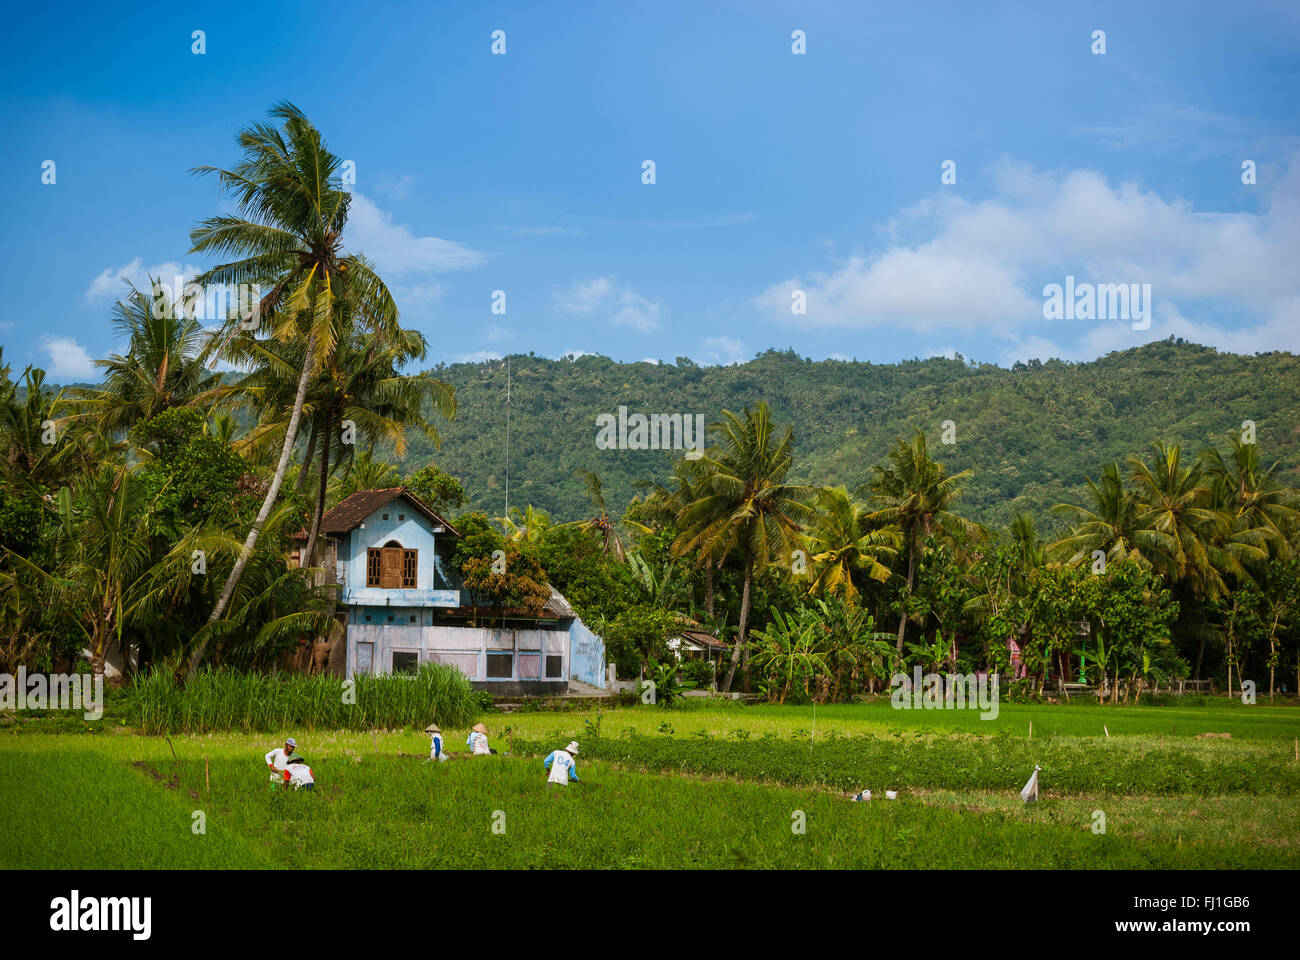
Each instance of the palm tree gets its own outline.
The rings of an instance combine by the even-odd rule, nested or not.
[[[77,419],[89,420],[103,434],[118,435],[140,420],[149,419],[173,407],[187,405],[206,396],[218,379],[204,367],[212,347],[203,343],[203,329],[198,320],[173,304],[165,303],[166,289],[151,277],[152,297],[132,286],[128,295],[113,307],[113,325],[127,341],[126,351],[94,362],[105,371],[104,385],[97,389],[75,388],[69,392],[78,411]]]
[[[684,458],[673,460],[672,473],[667,484],[655,483],[642,502],[632,504],[624,520],[647,534],[658,527],[669,526],[677,530],[679,519],[684,511],[703,495],[707,495],[707,472],[698,461]],[[696,564],[704,568],[705,609],[709,617],[715,616],[714,575],[723,558],[711,556],[702,551],[696,551]]]
[[[601,482],[598,476],[589,470],[581,469],[575,472],[575,477],[583,480],[596,512],[592,518],[568,523],[560,526],[577,525],[594,532],[601,538],[603,553],[607,556],[611,555],[620,562],[625,559],[626,551],[619,535],[607,511]]]
[[[745,645],[755,565],[766,566],[775,557],[790,558],[803,524],[814,522],[817,515],[809,503],[816,495],[816,488],[787,484],[786,477],[792,464],[793,433],[789,425],[778,438],[768,405],[760,401],[753,409],[746,408],[740,416],[724,409],[725,421],[712,425],[721,442],[698,461],[705,475],[699,497],[683,510],[678,522],[683,533],[673,548],[677,555],[700,550],[703,556],[723,558],[736,548],[742,552],[744,576],[737,635],[723,689],[729,691]],[[745,672],[747,692],[749,685],[748,668]]]
[[[1095,550],[1103,550],[1108,563],[1133,554],[1143,561],[1138,539],[1140,534],[1138,523],[1139,505],[1132,491],[1126,486],[1118,463],[1109,463],[1103,467],[1099,482],[1087,479],[1088,495],[1092,502],[1090,508],[1062,502],[1052,507],[1052,512],[1067,516],[1074,522],[1072,532],[1052,545],[1051,554],[1073,565],[1090,556]]]
[[[895,559],[902,544],[901,534],[893,527],[873,528],[867,519],[868,511],[862,503],[851,497],[843,485],[820,490],[817,497],[818,517],[804,541],[814,566],[809,593],[842,594],[849,603],[853,603],[859,592],[852,579],[852,571],[860,570],[873,579],[883,583],[891,574],[888,564]]]
[[[290,462],[310,378],[333,355],[340,333],[338,302],[350,298],[355,311],[373,331],[397,339],[399,312],[386,286],[363,257],[343,253],[341,235],[347,220],[350,197],[337,177],[341,161],[327,149],[320,134],[298,107],[282,101],[269,114],[283,126],[260,123],[243,129],[237,139],[244,152],[243,160],[231,170],[205,166],[196,169],[199,174],[214,173],[237,203],[236,215],[207,218],[191,232],[192,252],[235,257],[206,271],[197,282],[229,285],[266,284],[270,289],[258,302],[257,320],[278,341],[303,343],[302,364],[280,458],[263,503],[210,616],[209,623],[221,619],[276,500]],[[189,669],[192,674],[202,660],[206,645],[200,642],[194,650]],[[241,321],[227,321],[228,332],[233,337]]]
[[[12,381],[9,376],[9,366],[0,366],[0,473],[6,480],[38,497],[59,486],[64,479],[78,472],[77,458],[86,459],[83,446],[70,441],[66,428],[68,421],[58,413],[65,404],[64,391],[55,392],[45,384],[45,370],[29,366],[24,370],[21,381]],[[25,391],[20,401],[17,394],[20,383]]]
[[[967,469],[949,477],[943,465],[931,459],[927,451],[925,434],[917,429],[911,442],[898,438],[891,449],[888,466],[874,466],[874,478],[858,488],[857,495],[868,496],[879,508],[866,518],[876,526],[893,525],[901,531],[908,562],[906,590],[909,595],[913,587],[921,543],[925,537],[941,533],[956,540],[962,537],[983,538],[983,527],[957,515],[950,509],[960,494],[960,483],[973,474]],[[896,649],[900,654],[903,649],[907,614],[905,610],[900,613]]]
[[[1265,470],[1260,464],[1258,443],[1245,443],[1234,433],[1229,435],[1230,455],[1226,460],[1217,448],[1210,448],[1200,455],[1205,477],[1211,486],[1211,504],[1229,514],[1233,536],[1247,536],[1255,545],[1267,546],[1269,558],[1286,560],[1291,552],[1286,532],[1296,529],[1300,513],[1295,507],[1300,491],[1279,484],[1274,477],[1281,462],[1275,462]]]
[[[417,330],[402,330],[397,341],[365,330],[351,332],[312,379],[302,409],[312,425],[312,438],[301,471],[307,473],[315,456],[319,461],[318,490],[303,558],[303,567],[312,565],[331,472],[358,447],[372,449],[380,440],[390,443],[399,457],[406,452],[406,427],[414,426],[438,445],[441,439],[435,427],[421,414],[426,404],[450,418],[456,414],[454,387],[427,374],[409,375],[398,372],[403,364],[426,356],[426,340]],[[285,406],[278,402],[292,386],[299,363],[295,344],[264,343],[244,334],[232,341],[230,352],[254,371],[226,392],[262,410],[262,422],[248,436],[246,448],[256,448],[280,440],[287,427]],[[342,441],[341,426],[350,423],[354,429],[350,444]]]
[[[517,507],[512,507],[508,517],[496,519],[502,522],[509,540],[530,543],[539,543],[551,525],[551,518],[546,511],[535,508],[530,504],[522,511]]]
[[[1150,544],[1149,556],[1153,563],[1170,581],[1183,583],[1197,596],[1212,600],[1229,592],[1223,573],[1245,574],[1241,565],[1244,543],[1216,549],[1214,540],[1227,535],[1227,516],[1213,507],[1201,465],[1183,466],[1180,446],[1155,443],[1150,465],[1134,455],[1127,458],[1138,507],[1136,522],[1141,542]]]
[[[212,549],[215,545],[199,530],[179,539],[160,560],[151,556],[153,508],[160,493],[152,494],[133,478],[130,466],[103,464],[94,472],[83,476],[75,493],[68,487],[61,488],[57,497],[58,523],[51,548],[53,560],[48,570],[8,550],[17,572],[35,585],[47,605],[66,610],[82,634],[91,656],[93,674],[103,674],[106,654],[114,642],[121,645],[124,629],[141,607],[157,597],[157,583],[168,583],[180,569],[189,567],[193,549]]]

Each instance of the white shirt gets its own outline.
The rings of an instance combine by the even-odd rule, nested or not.
[[[485,734],[475,731],[470,734],[469,741],[472,748],[473,755],[488,755],[490,751],[488,740]]]
[[[285,768],[289,778],[288,782],[297,788],[307,784],[314,784],[314,779],[311,771],[306,763],[298,763],[289,765]]]
[[[266,754],[265,758],[267,764],[272,766],[277,771],[283,771],[286,767],[289,756],[285,754],[283,748],[276,748]]]
[[[570,774],[570,770],[574,765],[574,757],[564,750],[556,750],[547,758],[550,762],[550,773],[547,781],[552,783],[567,784]]]

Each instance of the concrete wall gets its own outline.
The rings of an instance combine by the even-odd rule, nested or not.
[[[606,676],[603,639],[591,631],[579,618],[574,618],[570,628],[570,659],[569,676],[574,679],[601,689],[606,689]]]
[[[456,666],[472,680],[493,684],[509,681],[551,680],[565,684],[569,675],[569,633],[563,630],[507,629],[412,625],[408,623],[383,624],[350,622],[348,629],[348,677],[361,670],[368,656],[371,662],[371,673],[391,673],[393,651],[410,651],[418,654],[419,662],[438,662]],[[511,654],[511,676],[499,678],[487,678],[487,653]],[[547,655],[561,657],[558,671],[546,676]]]
[[[394,622],[358,622],[355,610],[349,612],[346,676],[359,672],[391,673],[394,651],[416,652],[419,663],[434,662],[456,666],[477,686],[505,695],[564,692],[569,677],[600,688],[605,688],[604,642],[576,618],[567,629],[511,629],[435,626],[425,623],[426,610],[394,608]],[[510,677],[488,677],[488,653],[510,654]],[[547,670],[549,658],[559,657],[558,669]],[[410,624],[408,616],[416,616],[418,623]]]

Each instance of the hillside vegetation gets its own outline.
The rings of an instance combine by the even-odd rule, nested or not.
[[[514,356],[510,455],[511,505],[533,504],[564,520],[585,516],[590,504],[576,470],[589,469],[600,475],[611,510],[627,502],[641,480],[664,478],[674,452],[596,449],[596,416],[627,406],[628,412],[703,414],[707,423],[764,399],[778,422],[794,424],[797,453],[793,481],[854,486],[869,477],[871,464],[881,462],[893,439],[920,427],[932,438],[933,454],[952,472],[974,469],[958,509],[977,522],[1002,525],[1017,511],[1032,512],[1047,524],[1047,508],[1064,499],[1076,499],[1088,474],[1095,477],[1100,464],[1146,451],[1152,441],[1179,442],[1191,450],[1224,442],[1225,435],[1253,419],[1266,460],[1283,460],[1279,479],[1292,486],[1300,477],[1300,358],[1287,353],[1236,356],[1189,343],[1164,341],[1112,354],[1091,363],[1038,362],[1009,369],[960,359],[934,358],[891,364],[810,360],[775,350],[731,367],[702,367],[690,362],[621,364],[597,355],[557,361],[535,356]],[[439,426],[443,449],[413,434],[405,462],[432,460],[463,480],[472,506],[496,517],[504,511],[506,408],[506,371],[498,363],[438,365],[434,375],[456,386],[458,417]],[[956,443],[939,443],[944,420],[955,422]]]

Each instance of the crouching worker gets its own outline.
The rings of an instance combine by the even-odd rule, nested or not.
[[[430,757],[430,761],[437,761],[446,762],[448,758],[444,748],[443,735],[439,728],[436,724],[432,723],[425,728],[425,732],[431,736]]]
[[[489,748],[487,729],[482,723],[478,723],[472,729],[465,743],[471,748],[473,756],[486,755],[495,755],[496,751]]]
[[[297,745],[295,739],[291,737],[286,740],[283,748],[278,747],[271,750],[264,757],[271,773],[270,780],[279,781]]]
[[[564,785],[570,780],[580,782],[579,778],[576,773],[576,765],[575,756],[578,752],[578,745],[577,741],[571,741],[564,749],[554,751],[545,758],[544,765],[550,772],[548,780],[550,783]]]
[[[292,786],[296,789],[314,790],[314,778],[311,770],[304,759],[296,757],[289,760],[283,773],[285,786]]]

